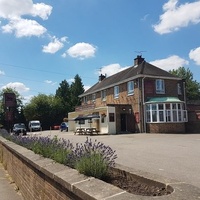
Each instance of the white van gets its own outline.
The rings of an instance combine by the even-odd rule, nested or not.
[[[31,132],[36,131],[40,131],[41,129],[41,124],[39,120],[32,120],[34,121],[29,121],[28,127],[30,131]]]

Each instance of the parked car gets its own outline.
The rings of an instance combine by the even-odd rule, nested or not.
[[[39,120],[32,120],[34,121],[29,121],[28,127],[30,131],[31,132],[35,131],[39,131],[43,128],[41,128],[41,124]]]
[[[53,128],[53,130],[59,130],[60,129],[60,125],[55,125],[51,128]]]
[[[65,130],[66,131],[68,131],[68,123],[66,122],[62,122],[60,126],[60,130],[61,132]]]
[[[20,134],[25,135],[27,134],[27,132],[26,127],[24,123],[16,123],[18,124],[14,124],[13,129],[13,133],[16,135],[22,135]]]

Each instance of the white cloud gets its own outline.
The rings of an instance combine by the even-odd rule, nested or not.
[[[67,53],[65,51],[61,56],[64,58],[68,57],[67,56]]]
[[[71,83],[75,81],[75,79],[73,78],[69,79],[68,78],[67,82]]]
[[[200,47],[199,47],[195,49],[192,49],[189,53],[189,58],[193,60],[194,60],[197,65],[200,65]]]
[[[86,91],[92,86],[84,86],[84,90]]]
[[[35,21],[34,20],[30,20],[18,18],[19,19],[15,19],[11,20],[10,21],[7,25],[3,26],[2,27],[3,32],[6,33],[10,33],[14,32],[17,38],[18,37],[26,37],[35,36],[39,36],[45,33],[46,32],[46,28],[45,28],[39,24]]]
[[[5,75],[5,72],[0,70],[0,75]]]
[[[22,92],[26,92],[30,90],[30,88],[26,87],[23,83],[17,82],[11,82],[1,87],[1,89],[9,88],[13,88],[14,89],[20,93]]]
[[[31,0],[19,0],[21,1],[12,0],[6,1],[8,0],[0,0],[0,17],[6,19],[10,19],[14,17],[17,17],[30,13],[32,8],[33,4]]]
[[[63,43],[67,41],[67,37],[63,37],[60,39],[59,39],[55,37],[52,38],[53,41],[48,44],[49,45],[43,46],[43,50],[42,51],[46,53],[50,53],[53,54],[57,52],[58,51],[63,48],[64,44]]]
[[[43,20],[47,20],[50,15],[52,11],[52,7],[43,3],[36,3],[38,4],[33,4],[32,11],[31,9],[31,14],[34,16],[38,16],[42,18]]]
[[[48,19],[52,11],[52,6],[42,3],[33,4],[32,0],[18,0],[20,1],[12,0],[0,0],[0,17],[1,17],[5,19],[11,19],[16,17],[20,17],[24,15],[29,15],[34,17],[38,16],[44,20]]]
[[[88,43],[81,42],[83,43],[78,43],[71,47],[67,50],[67,54],[72,57],[81,59],[82,60],[87,58],[94,57],[95,55],[95,53],[97,49],[98,48]],[[61,56],[66,57],[66,53],[65,53]]]
[[[29,101],[35,96],[33,95],[29,95],[27,96],[23,96],[23,103],[24,105],[31,102]]]
[[[163,5],[163,9],[164,13],[160,16],[160,20],[158,24],[153,25],[154,31],[160,34],[164,34],[179,30],[179,29],[183,27],[187,27],[190,24],[196,24],[200,22],[200,1],[196,1],[191,3],[187,3],[179,5],[176,4],[178,4],[178,0],[169,0],[168,2]]]
[[[57,83],[58,82],[54,82],[50,80],[45,80],[44,82],[51,85],[56,85]]]
[[[100,74],[101,73],[102,74],[106,74],[106,77],[110,76],[119,72],[128,68],[129,67],[121,67],[120,64],[116,63],[117,64],[111,64],[106,66],[102,66]]]
[[[163,69],[167,71],[175,69],[179,69],[178,68],[189,64],[189,62],[188,61],[184,59],[179,57],[180,56],[174,55],[167,58],[158,60],[157,60],[150,62],[151,64],[155,66]]]
[[[35,20],[27,19],[23,16],[28,16],[34,17],[38,16],[44,20],[48,19],[48,18],[52,11],[52,7],[43,3],[41,3],[33,4],[32,0],[19,0],[21,1],[12,0],[6,1],[8,0],[0,0],[0,18],[5,18],[3,19],[7,20],[7,24],[3,25],[2,29],[4,33],[15,33],[16,37],[39,36],[45,33],[46,32],[46,28],[45,28],[36,21]]]

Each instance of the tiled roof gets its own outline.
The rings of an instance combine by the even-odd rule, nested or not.
[[[142,63],[137,66],[133,66],[126,69],[113,75],[108,77],[104,79],[100,82],[98,82],[81,95],[79,96],[84,96],[104,89],[109,87],[110,86],[116,85],[126,80],[134,79],[138,77],[153,76],[159,78],[157,77],[175,78],[179,79],[178,77],[173,75],[168,72],[157,67],[145,61],[142,62]]]

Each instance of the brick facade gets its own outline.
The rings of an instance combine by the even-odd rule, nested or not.
[[[146,103],[148,103],[148,100],[156,97],[163,98],[171,98],[177,99],[177,103],[181,103],[185,104],[185,85],[184,81],[180,78],[173,75],[161,69],[146,62],[141,56],[137,56],[134,60],[135,65],[125,70],[107,78],[105,76],[101,75],[99,79],[99,82],[92,87],[87,91],[79,96],[83,99],[82,106],[93,104],[95,108],[104,107],[110,104],[116,105],[115,107],[122,105],[130,105],[132,110],[132,115],[127,114],[126,118],[128,123],[134,122],[135,132],[144,132],[148,129],[150,132],[154,132],[154,129],[166,132],[184,132],[185,122],[184,120],[174,120],[175,124],[173,129],[167,124],[156,121],[158,123],[153,125],[146,124]],[[117,120],[116,127],[116,131],[120,130],[120,117],[123,113],[119,112],[116,116]],[[127,88],[129,82],[133,82],[134,92],[135,93],[128,95],[128,86]],[[117,99],[114,95],[114,90],[115,86],[119,88],[119,94]],[[159,91],[156,91],[156,80],[157,82],[157,87],[161,87],[161,85],[164,85],[164,89],[159,93]],[[101,93],[106,90],[106,98],[102,100]],[[177,125],[177,121],[182,122],[182,125]],[[92,95],[95,95],[95,100],[92,101]],[[186,110],[184,105],[181,109]],[[150,127],[156,127],[158,128],[149,128]]]

